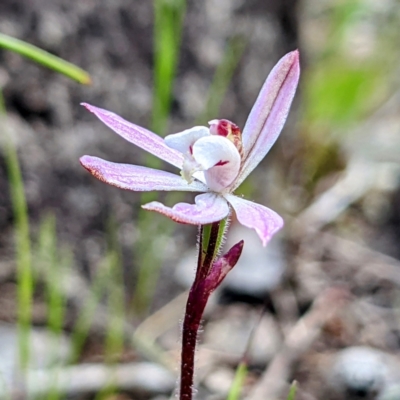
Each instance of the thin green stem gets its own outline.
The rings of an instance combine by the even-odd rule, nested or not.
[[[290,387],[289,394],[288,392],[287,400],[295,400],[297,389],[297,385],[298,387],[297,381],[293,381]]]
[[[215,118],[218,114],[226,94],[228,88],[232,81],[232,77],[246,47],[246,39],[240,35],[236,35],[231,37],[226,47],[223,57],[216,70],[211,85],[209,89],[205,107],[203,112],[197,120],[197,124],[201,125],[207,123],[210,119]]]
[[[96,309],[102,295],[106,292],[110,277],[110,271],[106,262],[104,261],[99,267],[96,275],[94,278],[89,295],[84,305],[81,310],[76,322],[72,333],[71,334],[72,350],[71,352],[70,363],[76,363],[79,358],[88,335],[94,318]]]
[[[172,102],[172,87],[177,67],[183,22],[186,8],[186,0],[154,0],[154,93],[152,123],[152,130],[158,133],[162,133],[165,129]]]
[[[90,84],[91,80],[90,76],[87,72],[71,63],[64,60],[41,49],[35,46],[18,39],[0,33],[0,47],[12,51],[28,58],[40,64],[64,75],[83,84]]]
[[[172,89],[179,57],[182,29],[186,8],[186,0],[154,0],[154,59],[153,90],[153,104],[151,129],[158,134],[163,134],[166,129],[172,101]],[[146,311],[153,296],[158,278],[161,265],[159,254],[163,253],[164,244],[160,244],[156,251],[150,243],[154,242],[154,237],[171,234],[173,229],[171,224],[155,218],[153,214],[141,209],[137,226],[141,236],[135,246],[135,252],[139,267],[138,278],[135,287],[132,309],[135,313],[143,315]],[[146,166],[156,169],[162,168],[162,160],[148,154],[146,158]],[[143,193],[140,200],[141,205],[158,199],[157,193]],[[172,203],[176,197],[176,193],[172,193],[167,196],[166,203]]]
[[[4,151],[8,175],[9,179],[12,205],[15,222],[17,269],[18,332],[19,354],[19,361],[22,369],[26,369],[29,361],[30,347],[31,306],[34,286],[33,280],[31,256],[31,244],[29,230],[28,210],[21,171],[16,150],[7,132],[6,133],[6,142]],[[6,124],[4,100],[0,90],[0,119],[3,123],[3,128],[6,129]]]
[[[199,280],[201,279],[205,279],[209,271],[213,261],[219,249],[217,247],[218,239],[221,228],[221,224],[219,221],[212,224],[210,229],[208,241],[206,251],[203,262],[201,267],[201,271],[199,276]]]

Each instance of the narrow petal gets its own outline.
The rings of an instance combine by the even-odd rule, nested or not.
[[[96,157],[84,156],[80,160],[82,166],[88,170],[93,175],[100,180],[111,185],[124,189],[135,191],[188,191],[201,192],[207,190],[206,186],[198,181],[188,184],[181,176],[160,170],[157,170],[145,167],[127,164],[122,164],[110,162]]]
[[[288,54],[281,59],[271,72],[266,80],[250,113],[242,133],[242,138],[244,150],[244,162],[239,175],[232,190],[236,189],[265,156],[277,139],[281,131],[287,117],[297,86],[300,74],[299,55],[297,50]]]
[[[225,197],[234,209],[238,220],[241,224],[256,231],[262,242],[263,246],[265,246],[275,233],[281,229],[283,225],[283,219],[274,211],[264,206],[238,197],[233,195],[227,194]]]
[[[212,191],[220,192],[227,188],[235,179],[237,176],[240,168],[241,160],[240,154],[234,144],[227,138],[220,136],[208,136],[197,140],[193,147],[193,156],[195,160],[201,167],[204,171],[204,175],[208,186]]]
[[[165,144],[164,139],[148,130],[144,128],[129,122],[112,112],[90,105],[86,103],[81,104],[93,113],[106,125],[118,134],[128,141],[167,162],[181,169],[183,162],[183,155],[179,152],[169,147]]]
[[[158,202],[152,202],[142,206],[142,208],[152,211],[156,211],[168,217],[177,222],[185,224],[200,225],[209,224],[224,219],[229,213],[229,206],[224,198],[214,193],[205,193],[195,197],[195,204],[179,203],[171,208],[164,205]]]
[[[188,129],[178,133],[169,135],[164,138],[165,142],[167,146],[180,152],[184,154],[191,153],[191,148],[196,141],[202,137],[211,135],[208,128],[203,126],[195,126],[195,127]]]

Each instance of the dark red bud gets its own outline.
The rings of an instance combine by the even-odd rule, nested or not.
[[[241,241],[236,244],[225,254],[219,258],[214,262],[208,275],[204,282],[205,288],[210,293],[216,289],[222,282],[231,269],[236,265],[241,255],[243,249],[244,243],[242,239]]]

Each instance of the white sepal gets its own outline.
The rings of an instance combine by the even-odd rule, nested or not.
[[[165,137],[165,144],[169,147],[173,149],[177,150],[184,154],[189,154],[191,153],[190,149],[197,140],[203,137],[211,135],[208,128],[203,126],[196,126],[194,127],[175,134],[171,134]]]

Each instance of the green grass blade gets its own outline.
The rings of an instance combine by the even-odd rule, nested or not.
[[[243,385],[248,372],[247,362],[243,361],[238,365],[238,366],[236,370],[235,377],[231,387],[228,395],[227,400],[238,400],[240,397]]]
[[[295,398],[297,390],[297,381],[293,381],[290,388],[289,393],[287,397],[287,400],[295,400]]]
[[[29,339],[31,326],[31,306],[34,286],[33,279],[31,257],[31,246],[29,230],[29,223],[27,206],[20,166],[16,150],[14,145],[7,131],[5,106],[1,90],[0,93],[0,121],[6,136],[4,152],[10,187],[12,207],[15,221],[17,277],[18,338],[19,352],[19,360],[21,368],[25,369],[29,363],[30,343]]]
[[[98,303],[103,294],[106,292],[110,277],[110,272],[107,266],[106,260],[98,266],[98,271],[91,287],[91,292],[81,310],[71,335],[72,349],[72,355],[69,363],[76,363],[80,356],[91,327]]]
[[[65,314],[67,306],[66,299],[60,286],[61,284],[60,280],[71,266],[72,264],[72,254],[70,250],[65,248],[61,248],[55,254],[55,261],[52,265],[53,267],[47,287],[48,295],[48,326],[51,332],[52,332],[56,335],[61,335],[63,328]]]
[[[110,250],[106,257],[109,270],[110,270],[110,280],[107,286],[107,294],[108,298],[107,311],[108,324],[105,339],[105,362],[111,366],[118,362],[124,350],[124,323],[125,319],[124,308],[124,299],[122,279],[122,267],[119,255],[115,250]],[[116,389],[113,378],[113,374],[110,374],[102,389],[97,394],[94,400],[108,399],[115,393]]]
[[[124,346],[125,303],[124,292],[124,286],[123,267],[121,249],[118,241],[117,230],[113,218],[109,224],[108,232],[109,234],[109,248],[107,256],[109,270],[111,279],[108,294],[108,326],[105,341],[105,356],[106,362],[111,363],[117,362],[123,352]]]
[[[49,280],[47,283],[48,313],[48,327],[55,337],[53,353],[56,356],[58,352],[57,349],[58,342],[62,340],[62,337],[64,321],[67,309],[67,300],[63,293],[61,286],[61,281],[68,270],[72,266],[73,258],[72,252],[67,248],[61,248],[54,252],[55,258],[53,264],[48,266],[52,268],[52,272],[48,274]],[[58,400],[65,397],[63,393],[59,391],[57,383],[59,376],[59,372],[62,368],[57,361],[53,367],[53,372],[54,376],[53,381],[53,386],[48,393],[47,400]]]
[[[105,338],[104,348],[105,356],[105,362],[111,366],[119,361],[120,357],[123,353],[124,347],[124,337],[125,313],[124,290],[123,267],[121,259],[121,249],[118,240],[117,229],[115,221],[111,216],[107,229],[108,243],[108,248],[105,260],[108,269],[110,273],[110,278],[107,287],[107,317],[108,321]],[[109,399],[116,391],[113,374],[110,374],[102,389],[96,395],[95,400]]]
[[[179,55],[182,29],[186,8],[186,0],[154,0],[154,64],[153,107],[151,129],[158,134],[164,133],[170,111],[172,99],[172,91]],[[154,251],[153,246],[149,245],[158,234],[169,235],[173,228],[170,221],[159,219],[150,213],[140,209],[137,227],[142,236],[134,246],[139,271],[132,304],[132,311],[143,315],[147,309],[153,296],[161,265],[160,255],[163,251],[162,247]],[[161,159],[149,155],[146,159],[146,166],[157,169],[162,167]],[[157,193],[144,193],[141,197],[141,205],[158,199]],[[176,193],[167,195],[167,203],[176,198]]]
[[[142,316],[146,313],[154,295],[163,258],[163,254],[167,243],[166,239],[172,235],[174,227],[174,223],[168,219],[160,217],[144,210],[140,211],[138,223],[139,231],[141,235],[134,247],[135,249],[135,257],[139,269],[134,294],[132,305],[132,310],[138,315]],[[174,200],[177,193],[171,193],[167,198],[166,204],[175,204]]]
[[[186,0],[154,0],[154,82],[152,126],[153,131],[161,134],[165,129],[168,116],[170,111],[172,96],[172,88],[178,60],[181,40],[182,27],[186,8]]]
[[[90,76],[87,72],[71,63],[64,60],[41,49],[35,46],[18,39],[0,33],[0,47],[14,52],[26,57],[40,64],[64,75],[82,84],[91,84],[91,80]]]
[[[105,339],[105,362],[111,366],[119,362],[121,356],[124,350],[124,330],[125,314],[122,269],[120,256],[116,250],[110,250],[106,257],[110,274],[110,278],[107,293],[108,298],[107,311],[108,324]],[[95,400],[109,399],[116,391],[113,374],[110,374],[102,389],[96,395]]]
[[[43,276],[45,281],[48,312],[48,327],[50,331],[56,335],[60,335],[62,331],[63,322],[65,310],[65,299],[62,293],[60,286],[64,272],[65,256],[61,257],[57,248],[56,221],[54,215],[48,214],[43,220],[40,227],[37,255],[35,262],[40,262],[39,269]]]
[[[245,39],[242,36],[238,35],[232,37],[229,41],[222,60],[215,72],[212,84],[209,90],[207,101],[203,114],[198,119],[196,124],[202,125],[207,123],[211,118],[217,118],[228,87],[231,82],[233,74],[241,58],[247,43]]]

